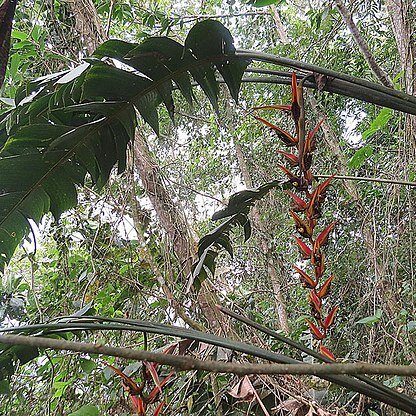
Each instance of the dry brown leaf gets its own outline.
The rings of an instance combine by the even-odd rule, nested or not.
[[[254,400],[256,395],[253,387],[248,377],[249,376],[246,376],[240,380],[228,393],[233,397],[242,401],[245,401],[250,402]]]

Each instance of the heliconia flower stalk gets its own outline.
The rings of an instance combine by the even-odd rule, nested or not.
[[[305,194],[305,198],[298,196],[295,192],[286,191],[292,202],[290,213],[299,236],[293,236],[303,259],[310,261],[314,275],[314,277],[295,265],[294,267],[303,286],[309,290],[308,300],[315,323],[308,319],[306,321],[313,337],[318,340],[321,354],[335,361],[335,356],[323,345],[323,341],[327,336],[327,332],[333,324],[339,306],[333,307],[324,319],[324,301],[329,295],[334,276],[325,277],[325,256],[322,249],[328,242],[331,233],[336,225],[336,221],[332,222],[316,235],[315,228],[317,222],[322,216],[322,206],[325,201],[328,188],[335,176],[330,177],[312,189],[312,183],[314,179],[311,169],[313,157],[317,144],[316,140],[317,134],[325,118],[319,121],[311,131],[306,131],[305,113],[303,95],[303,81],[297,82],[296,72],[292,72],[292,100],[291,105],[271,105],[253,108],[257,110],[274,109],[290,112],[295,125],[295,136],[258,116],[254,117],[275,132],[284,145],[288,147],[296,147],[298,152],[277,151],[288,162],[290,169],[278,163],[277,167],[281,170],[295,190]],[[320,285],[321,279],[326,280]]]

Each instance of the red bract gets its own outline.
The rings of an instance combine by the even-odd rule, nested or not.
[[[155,410],[154,414],[152,415],[155,416],[159,416],[160,413],[163,406],[164,406],[165,402],[163,399],[162,401]]]
[[[277,152],[285,157],[288,161],[291,167],[294,167],[298,165],[299,163],[298,157],[295,155],[287,152],[281,151],[278,150]]]
[[[291,192],[287,191],[286,192],[292,199],[293,203],[292,210],[296,212],[302,212],[306,210],[308,206],[307,202],[306,202],[295,194]]]
[[[267,105],[265,106],[261,106],[251,108],[254,110],[273,109],[282,110],[290,112],[291,110],[291,105]]]
[[[146,416],[147,405],[154,403],[158,396],[162,391],[163,386],[167,383],[174,373],[173,369],[160,383],[159,378],[156,372],[156,363],[145,363],[145,364],[144,377],[143,375],[144,381],[139,385],[131,378],[115,367],[111,365],[107,364],[106,365],[119,375],[123,380],[123,387],[128,393],[138,416]],[[143,395],[143,391],[147,381],[153,378],[156,385],[147,396]],[[163,400],[155,410],[153,416],[157,416],[159,415],[164,402]],[[168,348],[167,353],[171,353],[173,351]],[[147,373],[148,371],[151,376],[150,378]]]
[[[304,146],[304,152],[305,157],[307,157],[313,153],[316,149],[316,134],[318,130],[322,123],[323,123],[324,119],[322,119],[313,130],[309,132],[306,138]],[[307,170],[310,167],[306,167]]]
[[[292,146],[296,146],[297,142],[297,138],[296,138],[291,135],[286,131],[258,116],[254,115],[256,119],[270,128],[276,133],[279,138],[285,145],[289,147]]]
[[[123,379],[122,383],[124,388],[130,395],[135,396],[142,393],[144,386],[144,384],[142,384],[138,385],[134,380],[122,372],[122,371],[115,367],[111,365],[106,363],[106,365],[110,368]]]
[[[330,293],[330,289],[332,281],[334,277],[332,274],[324,283],[318,292],[318,296],[322,299],[324,299]]]
[[[329,313],[322,324],[322,326],[326,329],[328,329],[333,323],[334,322],[336,313],[338,309],[338,305],[337,307],[333,308]]]
[[[321,314],[322,302],[322,301],[318,296],[314,290],[313,290],[309,292],[309,302],[311,306],[317,313]]]
[[[325,120],[325,118],[322,118],[319,123],[315,126],[313,130],[309,131],[308,136],[308,138],[310,141],[314,139],[320,127]],[[312,151],[315,150],[314,148]]]
[[[326,227],[318,236],[316,240],[317,241],[319,242],[319,246],[321,247],[325,245],[327,243],[329,234],[331,230],[332,230],[336,223],[336,221],[334,221]]]
[[[325,338],[325,333],[321,332],[319,328],[312,322],[308,319],[306,319],[306,321],[310,329],[312,335],[315,339],[320,340],[321,340]]]
[[[336,360],[336,357],[330,352],[328,348],[327,348],[321,344],[320,345],[320,353],[330,359],[334,361]]]
[[[314,271],[315,269],[316,282],[317,280],[317,283],[324,273],[325,269],[325,265],[324,258],[321,254],[321,258],[319,264],[315,266]]]
[[[316,286],[316,282],[305,272],[299,268],[295,266],[293,266],[294,268],[299,274],[300,279],[304,287],[305,287],[309,289],[314,289]]]
[[[312,254],[312,250],[309,248],[307,244],[306,244],[300,239],[296,236],[293,236],[295,239],[301,253],[304,259],[310,259]]]
[[[174,374],[174,373],[173,369],[160,383],[159,385],[152,389],[148,396],[144,398],[145,404],[149,404],[153,403],[161,392],[163,387],[169,380]]]
[[[296,125],[296,128],[298,128],[298,123],[300,116],[300,110],[298,92],[297,80],[296,73],[292,71],[292,100],[291,111],[293,119]]]
[[[324,256],[320,248],[319,242],[315,241],[313,247],[311,258],[311,263],[316,267],[321,267],[323,260]]]
[[[297,230],[302,237],[309,238],[312,236],[313,229],[310,225],[305,223],[295,212],[291,211],[290,212],[295,222],[295,225]]]
[[[285,167],[279,164],[277,164],[277,167],[283,171],[284,173],[288,178],[292,185],[296,188],[300,188],[300,183],[301,185],[300,179],[289,170]]]
[[[130,394],[130,398],[134,408],[139,416],[145,416],[146,414],[146,408],[144,403],[142,399],[136,396],[131,396]]]
[[[327,179],[314,190],[311,195],[307,214],[311,217],[316,218],[320,218],[321,214],[321,208],[320,210],[321,205],[325,199],[326,195],[326,191],[329,185],[333,178],[333,176]]]

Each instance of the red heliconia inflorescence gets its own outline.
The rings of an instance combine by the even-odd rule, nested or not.
[[[333,308],[325,315],[323,301],[328,297],[334,275],[324,278],[325,270],[324,254],[322,249],[327,243],[331,232],[335,226],[336,222],[332,222],[317,234],[315,230],[317,222],[322,215],[322,206],[325,200],[328,187],[333,179],[333,175],[312,189],[313,176],[311,170],[313,154],[316,149],[316,135],[324,120],[323,118],[309,133],[305,129],[305,115],[303,97],[303,81],[297,82],[296,72],[292,72],[292,105],[272,105],[254,108],[254,110],[267,109],[278,109],[290,113],[294,122],[296,132],[295,136],[262,118],[257,116],[255,118],[276,133],[282,144],[292,149],[288,152],[279,150],[278,152],[290,166],[277,165],[297,192],[302,192],[305,196],[300,196],[293,192],[286,191],[292,202],[290,213],[294,221],[299,236],[293,236],[304,261],[309,259],[313,275],[296,266],[294,268],[298,275],[303,286],[309,290],[308,300],[315,323],[308,319],[306,321],[313,337],[319,341],[321,354],[332,360],[336,360],[334,356],[323,344],[329,329],[334,322],[338,307]],[[293,149],[297,149],[297,153]]]

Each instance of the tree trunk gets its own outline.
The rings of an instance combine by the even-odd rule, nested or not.
[[[336,4],[339,11],[343,19],[353,38],[360,50],[368,65],[380,82],[387,87],[393,88],[393,84],[389,78],[386,72],[379,66],[369,48],[367,43],[361,34],[354,22],[351,14],[342,0],[336,0]]]
[[[284,270],[283,262],[277,258],[265,237],[264,236],[267,227],[261,219],[259,211],[256,207],[252,207],[252,218],[253,224],[260,232],[257,238],[260,248],[264,255],[266,260],[266,269],[271,282],[274,295],[276,316],[278,317],[278,322],[279,326],[285,333],[289,333],[289,327],[285,301],[282,290],[282,281],[288,281],[287,273]],[[253,184],[242,149],[240,144],[236,144],[235,149],[238,162],[245,184],[247,188],[253,188]]]
[[[401,68],[404,74],[403,81],[405,90],[408,94],[415,95],[416,91],[416,41],[414,35],[414,24],[416,17],[416,11],[410,0],[386,0],[386,4],[391,20],[399,55]],[[415,141],[416,131],[416,116],[406,115],[406,133],[407,139],[402,154],[402,158],[406,167],[412,169],[416,160],[416,145]]]
[[[183,279],[190,273],[193,262],[193,257],[197,244],[197,237],[192,231],[183,213],[183,211],[176,202],[174,202],[168,189],[159,166],[152,156],[145,139],[141,134],[136,133],[134,144],[134,162],[143,184],[143,186],[158,216],[158,218],[172,246],[174,252],[180,261]]]
[[[416,69],[415,65],[416,57],[416,43],[414,37],[415,10],[410,0],[386,0],[387,9],[390,16],[399,54],[401,66],[404,71],[405,91],[409,94],[414,95],[416,88]]]
[[[276,30],[282,43],[285,44],[289,44],[289,39],[286,33],[286,31],[282,22],[281,19],[279,11],[276,6],[274,4],[270,6],[271,13],[276,27]]]
[[[105,32],[101,24],[95,7],[92,0],[65,0],[70,6],[75,18],[75,28],[81,37],[82,42],[88,55],[91,55],[97,47],[107,39]]]

